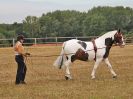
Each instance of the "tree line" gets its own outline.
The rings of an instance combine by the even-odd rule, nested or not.
[[[90,10],[87,11],[89,12],[81,12],[73,10],[66,10],[62,11],[58,10],[53,12],[49,12],[45,14],[41,14],[43,15],[40,17],[32,16],[28,16],[24,19],[22,23],[19,23],[15,22],[12,24],[0,24],[0,39],[3,38],[13,38],[20,34],[26,35],[24,36],[27,37],[56,37],[61,36],[65,37],[72,36],[72,37],[79,36],[97,36],[102,35],[102,34],[107,32],[108,31],[114,30],[119,28],[127,35],[133,35],[133,9],[128,7],[119,6],[117,7],[95,7]]]

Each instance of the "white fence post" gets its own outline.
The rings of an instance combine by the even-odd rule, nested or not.
[[[56,38],[56,45],[57,47],[58,38],[56,36],[55,40]]]
[[[12,43],[14,48],[15,43],[15,39],[13,38]]]
[[[37,42],[37,38],[34,38],[34,43],[36,46]]]

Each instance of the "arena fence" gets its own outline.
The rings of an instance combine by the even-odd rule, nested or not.
[[[97,38],[97,36],[91,36],[87,37],[52,37],[38,38],[25,38],[24,45],[27,46],[42,45],[52,44],[53,45],[58,45],[68,40],[72,39],[76,39],[84,41],[91,41],[93,39]],[[0,39],[0,47],[10,47],[14,46],[14,45],[16,41],[16,39],[14,38],[10,39]],[[124,38],[126,43],[127,44],[133,44],[133,37],[126,37]]]

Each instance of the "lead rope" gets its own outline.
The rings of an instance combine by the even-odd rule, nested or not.
[[[64,54],[62,55],[57,54],[53,55],[31,55],[26,57],[50,57],[59,56],[63,56]],[[110,46],[106,46],[108,47],[97,48],[97,50],[100,49],[105,49],[103,48],[112,47]],[[75,54],[77,53],[68,53],[70,54],[65,54],[66,55],[70,55]],[[89,50],[84,51],[86,52],[95,50],[93,49]],[[114,44],[114,46],[115,46],[115,45]]]
[[[32,75],[34,71],[35,72],[36,72],[33,68],[33,63],[31,58],[27,58],[30,56],[28,55],[29,56],[25,56],[25,63],[27,67],[28,68],[29,68],[28,70]],[[26,47],[25,50],[26,54],[28,51],[28,47]],[[30,63],[29,64],[29,62],[30,62]],[[27,65],[28,65],[29,66],[27,66]],[[30,65],[31,65],[31,66],[30,67]],[[30,68],[31,68],[31,69],[30,70]]]

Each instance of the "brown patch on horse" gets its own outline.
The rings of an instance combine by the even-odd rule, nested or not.
[[[105,39],[106,51],[103,57],[104,59],[108,57],[109,55],[110,49],[114,42],[115,41],[111,38],[107,38]]]
[[[78,60],[87,61],[88,59],[88,53],[87,53],[81,49],[78,49],[76,53],[74,53],[76,54],[71,57],[71,61],[74,62],[77,58]]]
[[[123,42],[122,41],[122,33],[121,32],[117,32],[114,36],[114,40],[115,44],[119,43],[120,46]]]
[[[122,41],[123,34],[120,29],[118,29],[116,34],[114,36],[114,44],[117,45],[121,46],[123,43],[123,39]]]

